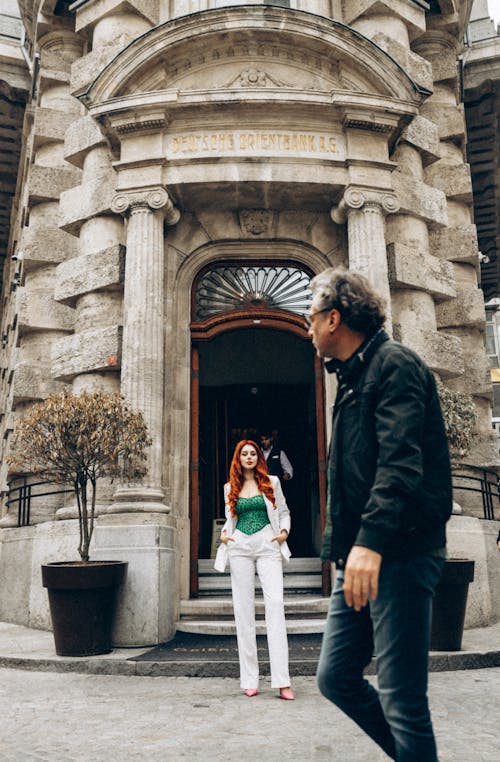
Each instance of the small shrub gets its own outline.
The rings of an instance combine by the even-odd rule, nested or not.
[[[439,380],[437,386],[447,436],[452,457],[462,457],[469,451],[476,437],[476,430],[477,416],[472,396],[462,392],[450,390]]]
[[[8,459],[11,469],[20,473],[36,474],[48,481],[73,485],[78,507],[80,536],[79,551],[82,561],[89,561],[89,548],[94,526],[97,480],[102,477],[120,477],[124,479],[141,479],[147,472],[145,450],[151,443],[142,414],[133,410],[119,393],[111,394],[98,391],[73,395],[66,393],[50,396],[43,402],[34,405],[16,427],[13,437],[11,454]]]

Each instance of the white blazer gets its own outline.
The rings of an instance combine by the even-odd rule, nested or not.
[[[290,513],[281,486],[279,478],[271,474],[270,476],[276,503],[276,508],[265,495],[263,495],[272,529],[275,535],[279,535],[284,528],[289,534],[291,524]],[[225,513],[226,521],[220,533],[226,531],[228,536],[232,536],[236,527],[237,517],[232,517],[228,500],[230,487],[228,482],[224,486]],[[228,549],[226,543],[221,543],[217,551],[214,567],[217,571],[222,572],[226,569],[228,557]],[[285,540],[280,546],[281,554],[287,562],[291,556],[291,553]]]

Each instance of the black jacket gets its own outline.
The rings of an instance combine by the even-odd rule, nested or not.
[[[269,474],[277,476],[281,481],[284,473],[281,463],[281,449],[274,444],[267,458],[267,465]]]
[[[380,553],[385,558],[399,558],[444,548],[446,543],[445,525],[452,508],[451,473],[447,440],[434,378],[425,364],[412,350],[392,340],[381,330],[364,343],[346,363],[329,362],[326,369],[338,373],[339,385],[333,413],[332,438],[329,462],[329,516],[332,526],[327,526],[322,557],[331,559],[342,567],[353,544],[364,546]]]

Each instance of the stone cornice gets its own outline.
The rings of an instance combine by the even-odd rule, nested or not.
[[[168,225],[174,225],[180,220],[180,212],[174,205],[167,191],[161,187],[156,188],[140,189],[117,193],[113,199],[111,206],[112,211],[127,217],[137,211],[146,210],[152,211],[163,210],[165,220]]]
[[[396,213],[399,209],[399,202],[395,194],[389,190],[373,189],[355,186],[349,186],[346,190],[339,204],[331,210],[331,218],[337,224],[341,224],[345,223],[350,212],[354,210],[358,210],[364,207],[377,207],[383,214]]]

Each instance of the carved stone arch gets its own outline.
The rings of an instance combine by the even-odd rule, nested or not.
[[[147,32],[118,54],[79,96],[96,116],[112,112],[119,101],[121,110],[129,103],[139,109],[141,105],[176,106],[188,92],[192,104],[196,101],[195,92],[217,99],[222,91],[246,90],[275,91],[280,88],[297,92],[322,93],[330,102],[350,104],[354,93],[359,97],[376,96],[379,106],[401,113],[413,111],[425,95],[396,61],[362,34],[340,23],[305,12],[276,7],[268,8],[253,6],[243,8],[235,7],[194,14],[167,22]],[[240,58],[242,66],[241,76],[234,77],[234,60]],[[226,65],[231,60],[231,73]]]

